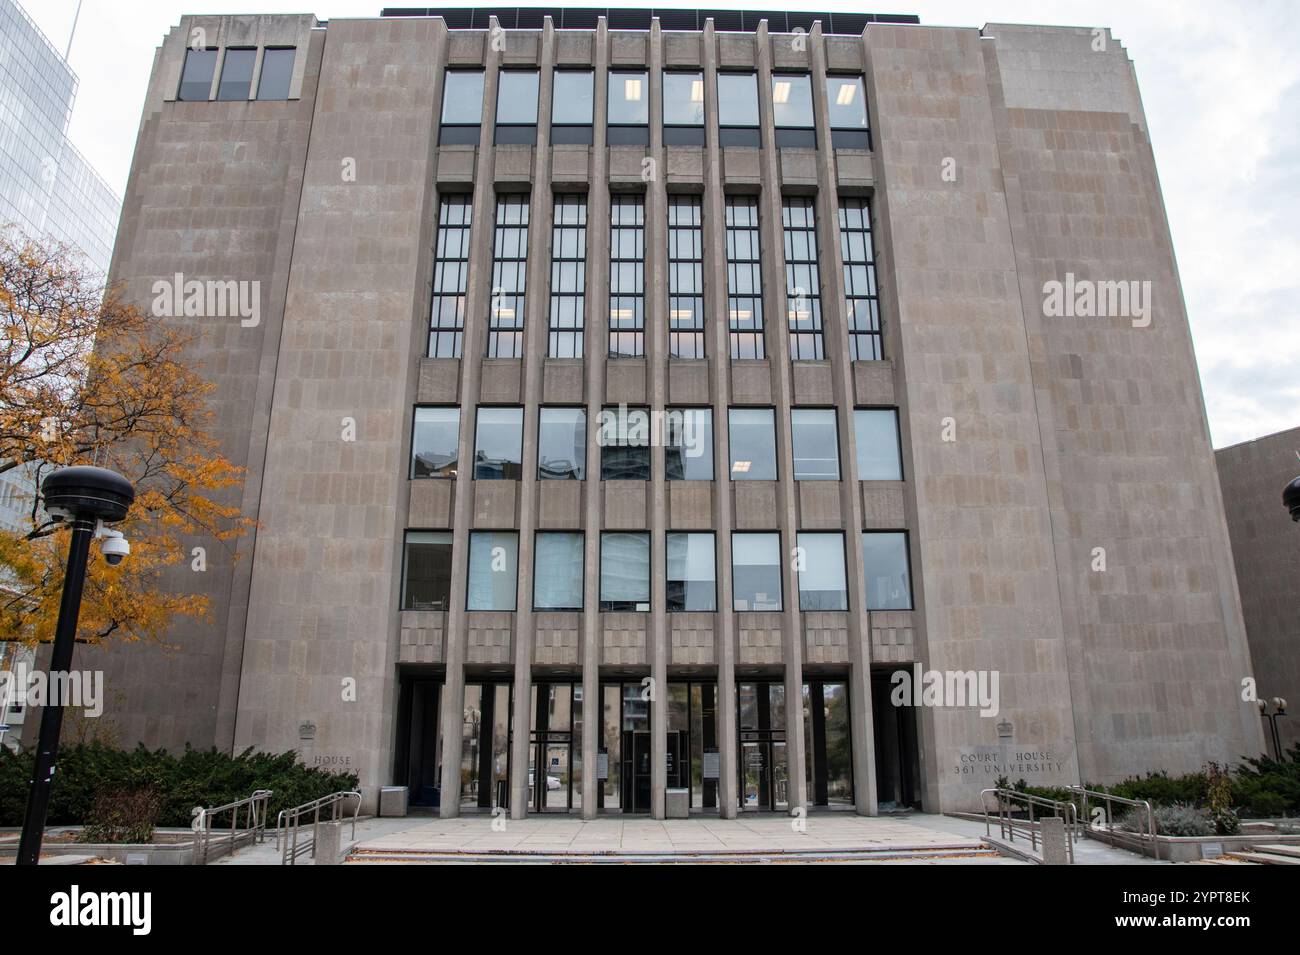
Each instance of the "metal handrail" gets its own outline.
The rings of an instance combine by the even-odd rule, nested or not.
[[[293,808],[283,810],[277,815],[276,832],[277,847],[281,852],[281,865],[294,865],[300,856],[309,855],[314,860],[322,810],[329,810],[330,816],[325,822],[340,822],[343,801],[354,796],[356,801],[352,816],[352,840],[356,838],[356,823],[361,805],[361,793],[356,790],[336,792]],[[311,838],[299,841],[303,817],[310,813],[312,818]]]
[[[1158,848],[1156,827],[1152,805],[1149,801],[1116,796],[1107,792],[1090,790],[1080,786],[1068,786],[1068,790],[1080,797],[1081,803],[1079,811],[1084,820],[1085,830],[1095,828],[1104,828],[1100,825],[1096,825],[1088,809],[1089,797],[1105,801],[1104,819],[1104,827],[1108,832],[1113,832],[1115,828],[1112,802],[1144,810],[1143,817],[1146,825],[1137,834],[1142,840],[1144,850],[1148,848],[1153,858],[1158,858]]]
[[[1041,817],[1045,815],[1060,816],[1064,821],[1068,864],[1075,862],[1074,843],[1078,837],[1078,821],[1077,808],[1072,802],[1055,800],[1003,788],[992,788],[981,791],[981,803],[986,823],[986,836],[991,836],[990,810],[986,796],[993,793],[997,800],[996,812],[1000,829],[1000,837],[1014,843],[1017,829],[1027,832],[1033,850],[1037,852]],[[1053,810],[1049,813],[1040,813],[1040,820],[1035,820],[1035,808]],[[1027,812],[1027,818],[1022,818],[1012,813]],[[1018,808],[1015,804],[1022,804],[1024,808]]]
[[[205,865],[213,856],[214,843],[217,850],[226,845],[229,854],[233,854],[241,844],[260,844],[264,839],[271,790],[256,790],[252,795],[244,799],[216,807],[195,807],[192,811],[192,828],[194,835],[194,864]],[[214,819],[224,813],[230,813],[230,828],[226,830],[214,830]],[[242,809],[245,825],[239,826]]]

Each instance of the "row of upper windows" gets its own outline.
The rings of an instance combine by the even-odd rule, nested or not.
[[[252,98],[252,82],[256,71],[259,47],[226,47],[221,65],[221,74],[215,98],[219,101],[245,101]],[[266,47],[261,50],[262,56],[256,99],[262,101],[282,101],[288,99],[294,67],[296,49],[292,47]],[[181,79],[176,98],[182,101],[207,101],[211,99],[212,85],[221,48],[187,48]]]
[[[665,447],[665,480],[714,480],[713,409],[693,407],[669,407],[657,423],[647,408],[604,408],[594,436],[600,449],[600,480],[651,480],[651,443],[657,441]],[[538,416],[536,475],[539,480],[586,479],[588,428],[586,409],[574,407],[541,407]],[[518,406],[485,406],[477,408],[473,455],[473,478],[519,480],[523,474],[523,408]],[[774,408],[728,408],[729,478],[734,481],[778,479]],[[836,410],[824,408],[791,409],[792,466],[795,480],[841,480],[839,431]],[[423,406],[415,408],[412,441],[411,478],[452,478],[458,475],[460,408],[453,406]],[[897,410],[889,408],[860,408],[852,410],[858,480],[903,480]]]
[[[595,103],[595,74],[593,70],[554,70],[551,110],[552,143],[591,143],[589,129],[584,135],[580,128],[593,126]],[[665,69],[662,75],[662,120],[668,144],[703,145],[703,136],[687,132],[705,126],[705,73]],[[496,142],[534,142],[533,136],[508,133],[508,127],[536,127],[539,111],[539,71],[509,69],[499,72],[495,121],[498,131]],[[443,143],[478,142],[478,135],[457,132],[457,128],[480,126],[485,104],[483,70],[449,70],[446,75],[441,117]],[[847,147],[869,148],[868,119],[862,75],[826,75],[827,123],[832,130],[856,131],[862,135],[835,143]],[[644,70],[613,69],[607,72],[606,125],[611,128],[644,127],[650,124],[649,73]],[[804,73],[775,73],[770,76],[774,126],[779,130],[811,130],[816,126],[811,75]],[[717,73],[717,124],[724,129],[755,129],[760,126],[758,73]],[[611,132],[610,142],[631,143],[648,141],[642,135]],[[815,145],[815,138],[795,136],[779,139],[777,145]],[[722,145],[759,145],[757,137],[724,137]]]
[[[599,574],[599,609],[605,612],[648,612],[651,608],[651,535],[646,532],[609,531],[600,533]],[[664,544],[667,612],[716,612],[716,540],[713,532],[667,532]],[[534,540],[533,610],[540,611],[580,611],[584,609],[585,538],[582,532],[537,531]],[[784,608],[780,534],[776,532],[732,532],[731,537],[731,582],[735,612],[781,612]],[[465,610],[515,612],[518,586],[518,531],[475,531],[470,533]],[[800,611],[844,611],[850,609],[843,532],[798,532],[790,560],[797,575]],[[411,531],[405,533],[401,607],[409,611],[444,611],[450,607],[453,548],[452,531]],[[908,539],[904,531],[870,531],[861,533],[865,607],[871,611],[912,609]]]

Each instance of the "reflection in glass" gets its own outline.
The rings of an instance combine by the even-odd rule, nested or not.
[[[650,608],[650,543],[648,533],[606,533],[601,534],[600,573],[600,610],[605,611],[627,611],[648,612]]]
[[[432,292],[430,337],[428,357],[435,358],[460,357],[463,340],[471,217],[471,198],[467,195],[446,195],[441,198],[436,243]]]
[[[498,101],[496,119],[498,125],[514,124],[536,125],[537,118],[539,74],[535,71],[506,70],[499,73]]]
[[[442,611],[448,608],[450,585],[452,550],[452,534],[448,532],[408,531],[405,536],[402,587],[402,609],[418,611]]]
[[[834,129],[866,129],[868,124],[863,79],[859,76],[847,76],[827,75],[826,82],[829,125]]]
[[[648,125],[648,74],[644,72],[620,71],[611,71],[608,75],[608,117],[607,121],[609,125]]]
[[[666,417],[664,430],[665,440],[665,457],[666,479],[671,480],[701,480],[710,481],[714,478],[713,455],[712,410],[707,408],[669,408]]]
[[[801,533],[796,536],[801,560],[798,573],[800,609],[804,611],[834,611],[848,609],[843,537],[840,533]]]
[[[251,84],[257,51],[254,49],[228,48],[225,53],[217,95],[217,99],[223,101],[231,101],[248,100],[251,90]]]
[[[758,209],[756,197],[727,195],[725,211],[725,230],[728,284],[728,305],[731,355],[733,359],[763,358],[765,354],[763,334],[764,322],[763,312]]]
[[[484,91],[484,75],[482,71],[455,70],[446,72],[441,123],[451,125],[477,125],[481,123]]]
[[[526,292],[526,262],[528,251],[529,197],[525,195],[502,195],[497,197],[494,237],[492,294],[489,309],[488,358],[522,358]]]
[[[772,75],[772,89],[775,127],[808,128],[814,126],[814,117],[810,77],[806,74],[777,74]]]
[[[609,332],[609,357],[640,357],[644,355],[645,244],[644,199],[642,195],[622,194],[611,197]]]
[[[593,71],[583,71],[557,70],[554,75],[554,81],[552,111],[552,123],[558,125],[592,125],[594,94]]]
[[[782,611],[782,593],[780,539],[778,533],[734,533],[732,537],[733,590],[734,610],[739,612],[754,611]]]
[[[620,407],[602,409],[600,440],[601,452],[601,480],[650,480],[650,422],[648,409]]]
[[[586,214],[587,208],[586,195],[556,195],[554,202],[548,356],[554,358],[582,358],[585,316]]]
[[[280,101],[288,99],[293,72],[296,49],[291,48],[268,48],[264,49],[257,98],[263,101]]]
[[[872,242],[870,209],[867,200],[847,198],[841,201],[839,214],[846,308],[851,360],[879,360],[882,356],[882,344],[877,285]]]
[[[681,125],[698,126],[704,123],[704,91],[703,74],[699,73],[667,72],[663,73],[663,125]]]
[[[538,479],[585,479],[586,440],[586,411],[580,408],[541,408],[539,414]]]
[[[714,534],[710,533],[668,533],[667,538],[667,608],[669,612],[688,611],[715,611],[716,603]]]
[[[732,480],[776,480],[776,461],[774,411],[769,408],[743,409],[731,408],[729,412],[730,475]]]
[[[187,49],[177,99],[183,101],[209,101],[218,51],[214,49],[192,49]]]
[[[457,473],[459,430],[459,407],[416,407],[414,414],[414,427],[412,445],[412,464],[411,477],[416,478],[455,478]]]
[[[897,413],[896,409],[855,409],[854,415],[858,476],[859,480],[902,480],[902,474]]]
[[[523,409],[516,407],[480,407],[477,413],[474,478],[479,479],[494,479],[517,480],[521,479]]]
[[[538,610],[581,610],[583,606],[584,562],[584,539],[582,533],[560,532],[539,532],[536,537],[534,584],[534,608]]]
[[[744,126],[755,127],[759,126],[759,111],[756,74],[751,73],[717,73],[719,123],[723,126]]]
[[[794,479],[799,480],[839,480],[838,441],[836,413],[833,409],[791,409]]]
[[[786,266],[787,314],[791,360],[818,360],[825,358],[820,305],[820,283],[814,207],[812,199],[805,197],[787,197],[782,201],[783,232]]]
[[[867,606],[868,610],[903,610],[912,608],[908,559],[907,535],[903,532],[864,532],[862,536],[863,559]]]
[[[468,591],[466,609],[470,611],[515,611],[516,601],[518,536],[516,532],[503,532],[476,531],[469,534]]]

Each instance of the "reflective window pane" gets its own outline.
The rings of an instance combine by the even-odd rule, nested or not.
[[[539,74],[535,71],[524,71],[510,70],[499,73],[498,101],[496,119],[496,124],[514,124],[535,125],[537,121]]]
[[[647,72],[611,71],[608,75],[608,125],[648,125],[648,76]]]
[[[414,414],[411,478],[455,478],[457,473],[459,429],[459,409],[454,407],[417,407]]]
[[[586,413],[584,409],[566,408],[541,408],[539,415],[538,467],[538,479],[585,479],[586,434]]]
[[[864,86],[861,76],[845,76],[827,75],[826,80],[828,117],[831,128],[842,129],[866,129],[868,125]]]
[[[755,127],[759,125],[759,115],[757,77],[751,73],[717,73],[719,124],[725,126],[750,126]]]
[[[776,480],[777,476],[774,419],[773,409],[734,409],[729,410],[730,475],[732,480]]]
[[[519,480],[521,475],[523,409],[516,407],[485,407],[478,409],[476,429],[474,478],[479,479],[496,479]]]
[[[442,124],[462,124],[477,125],[481,123],[484,91],[484,75],[482,71],[455,70],[446,72],[445,79],[442,118]]]
[[[648,533],[602,533],[600,555],[600,610],[605,611],[650,611],[650,543]]]
[[[666,542],[667,560],[667,610],[671,612],[682,611],[714,611],[716,606],[715,561],[715,542],[713,533],[668,533]]]
[[[902,473],[897,411],[893,409],[855,409],[854,415],[858,480],[902,480]]]
[[[469,534],[468,587],[466,609],[472,611],[514,611],[516,600],[518,535],[514,532],[475,531]]]
[[[248,100],[251,90],[251,84],[257,50],[252,49],[228,48],[225,53],[217,96],[217,100],[228,101]]]
[[[584,564],[584,539],[582,533],[556,532],[539,532],[536,537],[534,568],[534,608],[538,610],[581,610],[583,606]]]
[[[664,421],[666,479],[671,480],[703,480],[710,481],[714,479],[712,421],[712,410],[705,408],[669,408]]]
[[[732,539],[733,609],[738,612],[755,611],[782,611],[781,555],[779,533],[734,533]]]
[[[903,532],[864,532],[862,536],[863,557],[867,610],[903,610],[912,608],[908,554],[907,535]]]
[[[452,533],[446,532],[408,531],[405,536],[402,587],[402,606],[403,610],[428,611],[443,611],[448,609],[452,558]]]
[[[810,77],[805,74],[772,74],[772,88],[774,115],[774,122],[777,127],[811,128],[814,124]]]
[[[592,125],[594,95],[594,74],[590,71],[565,71],[554,72],[552,124]]]
[[[293,72],[296,49],[292,48],[265,48],[263,55],[257,98],[264,101],[276,101],[288,99]]]
[[[663,125],[702,125],[704,121],[704,82],[702,73],[664,72],[663,77]]]
[[[838,437],[836,415],[834,409],[792,409],[793,466],[795,480],[839,480]]]
[[[218,53],[217,49],[187,49],[181,80],[177,98],[183,101],[205,101],[209,99]]]
[[[651,436],[650,417],[647,409],[622,407],[602,409],[598,439],[601,449],[601,480],[650,480],[650,440]]]
[[[825,611],[848,610],[848,604],[843,535],[839,533],[799,533],[796,538],[799,549],[798,574],[800,609],[804,611]]]

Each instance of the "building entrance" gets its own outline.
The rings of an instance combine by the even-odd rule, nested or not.
[[[639,682],[621,682],[602,684],[602,721],[597,770],[598,777],[597,796],[599,810],[629,813],[648,813],[651,809],[652,748],[651,733],[651,703],[648,689]]]
[[[580,810],[582,806],[582,684],[573,682],[555,683],[538,682],[532,686],[529,770],[529,810],[535,812]]]
[[[789,808],[789,779],[786,740],[785,688],[783,683],[754,682],[737,684],[737,697],[739,740],[739,793],[740,809],[747,811],[783,811]]]

